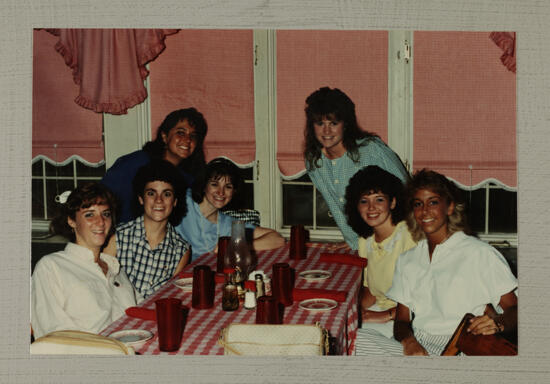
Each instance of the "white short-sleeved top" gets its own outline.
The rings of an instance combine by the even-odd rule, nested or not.
[[[453,333],[465,313],[471,313],[477,316],[483,314],[486,304],[491,303],[496,309],[502,295],[510,292],[517,288],[517,281],[503,256],[495,249],[477,238],[466,235],[462,232],[456,232],[443,243],[435,247],[430,263],[427,240],[421,240],[416,247],[400,255],[396,263],[392,287],[386,292],[386,296],[397,302],[407,306],[415,315],[412,325],[414,329],[420,329],[433,335],[449,335]]]
[[[31,279],[31,322],[35,339],[56,330],[76,330],[97,333],[124,314],[124,310],[142,299],[140,295],[136,295],[134,289],[123,270],[121,270],[117,259],[107,254],[100,254],[101,259],[108,265],[108,271],[105,276],[100,266],[95,262],[93,253],[88,249],[73,243],[68,243],[64,250],[47,255],[41,258],[36,266]]]

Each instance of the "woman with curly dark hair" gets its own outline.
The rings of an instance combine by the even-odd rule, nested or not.
[[[37,264],[32,275],[31,292],[31,322],[35,339],[56,330],[78,330],[97,333],[125,313],[124,310],[142,299],[135,291],[127,276],[121,268],[117,259],[100,251],[113,231],[115,218],[113,214],[116,208],[114,196],[106,187],[99,183],[94,182],[81,185],[71,192],[67,199],[61,196],[59,209],[50,226],[51,233],[67,237],[70,241],[63,250],[42,257]]]
[[[187,186],[191,186],[196,177],[203,171],[205,164],[205,159],[203,147],[204,140],[207,133],[207,124],[202,114],[194,108],[187,108],[174,111],[168,114],[158,129],[156,139],[145,144],[142,149],[120,157],[107,171],[101,182],[110,188],[117,198],[120,208],[119,223],[127,222],[137,217],[132,210],[133,193],[132,188],[132,181],[136,174],[138,169],[156,159],[166,160],[178,167]]]
[[[408,179],[408,174],[399,158],[379,137],[374,134],[361,130],[358,124],[355,111],[355,104],[344,92],[335,88],[323,87],[311,94],[306,100],[306,120],[304,158],[307,172],[315,186],[321,193],[328,206],[335,221],[341,231],[348,246],[356,250],[358,246],[358,236],[347,223],[344,212],[345,196],[345,190],[349,180],[359,169],[369,165],[377,165],[383,169],[395,175],[404,183]]]
[[[181,179],[181,175],[177,168],[169,162],[164,160],[155,160],[139,169],[133,181],[137,218],[126,223],[119,225],[105,252],[117,257],[132,283],[145,298],[152,294],[171,278],[178,274],[188,262],[190,258],[190,244],[186,241],[176,232],[175,227],[188,210],[185,198],[185,187]]]
[[[403,252],[415,246],[404,219],[405,215],[403,194],[404,188],[400,179],[377,166],[367,166],[359,171],[351,178],[346,191],[346,202],[345,209],[349,225],[359,236],[359,255],[368,260],[368,266],[365,268],[360,300],[362,312],[362,327],[376,330],[387,337],[392,337],[396,303],[385,296],[385,292],[391,287],[396,258]]]

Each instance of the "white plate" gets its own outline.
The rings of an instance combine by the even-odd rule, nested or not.
[[[308,271],[303,271],[299,273],[299,276],[309,282],[313,282],[325,280],[331,277],[331,272],[322,270],[306,270]]]
[[[322,298],[316,298],[304,300],[299,303],[299,307],[305,310],[312,311],[326,311],[331,310],[337,307],[337,303],[335,300]]]
[[[142,344],[153,337],[153,333],[149,331],[140,329],[128,329],[114,332],[109,335],[109,337],[116,339],[121,342],[128,346],[136,347]]]
[[[185,292],[191,292],[192,290],[193,282],[193,278],[191,277],[189,278],[184,278],[176,280],[172,283],[175,285],[179,288],[183,290]]]

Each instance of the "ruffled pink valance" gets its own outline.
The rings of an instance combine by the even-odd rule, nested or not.
[[[515,48],[516,32],[493,32],[490,34],[490,38],[494,41],[496,45],[502,49],[504,53],[500,57],[501,61],[506,67],[509,70],[516,73],[516,57]]]
[[[126,114],[128,109],[144,101],[147,96],[143,81],[148,75],[145,65],[156,58],[165,48],[164,40],[167,35],[177,33],[178,29],[47,29],[47,31],[60,38],[54,47],[63,57],[67,66],[71,67],[74,81],[80,88],[79,94],[74,101],[79,105],[92,111],[116,114]]]

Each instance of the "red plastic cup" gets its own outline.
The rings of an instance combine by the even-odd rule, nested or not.
[[[307,255],[306,238],[307,231],[305,229],[303,225],[293,225],[291,228],[289,247],[289,255],[290,259],[306,259]]]
[[[219,237],[218,242],[217,260],[217,264],[216,273],[223,273],[223,268],[229,266],[228,257],[228,247],[232,238],[228,236],[222,236],[224,237]]]
[[[256,315],[256,324],[281,324],[283,318],[282,313],[284,313],[284,306],[278,304],[277,300],[272,296],[262,296],[257,298]]]
[[[290,267],[288,263],[274,263],[272,271],[271,287],[272,295],[277,301],[285,306],[289,306],[293,304],[292,292],[294,285],[293,271]]]
[[[193,277],[192,300],[192,308],[197,309],[205,309],[212,308],[214,304],[215,288],[215,284],[214,273],[208,265],[198,265],[193,268]]]
[[[184,326],[184,308],[180,299],[172,298],[164,298],[155,301],[158,337],[160,350],[169,352],[179,350],[182,338]]]

